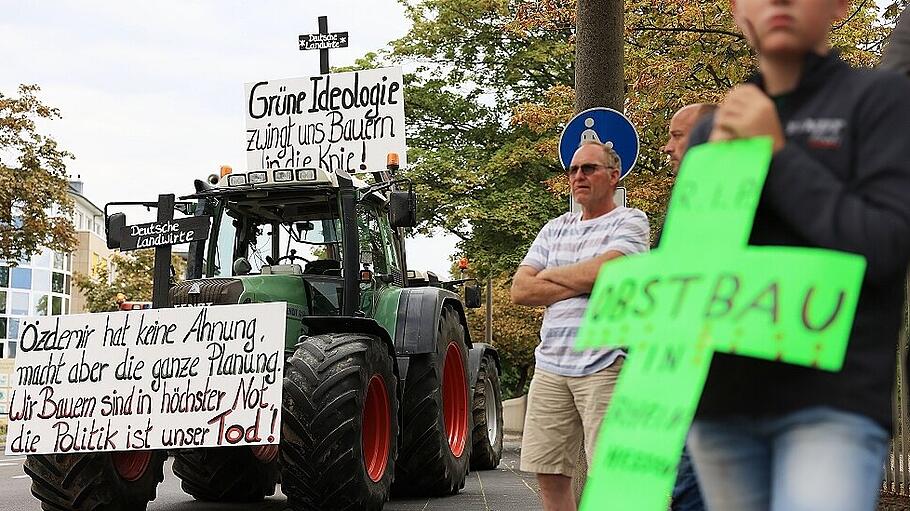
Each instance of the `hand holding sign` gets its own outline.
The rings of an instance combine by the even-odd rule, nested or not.
[[[841,369],[866,264],[861,256],[818,249],[746,246],[771,156],[771,140],[762,138],[695,147],[687,155],[671,201],[661,246],[652,254],[622,258],[605,265],[597,280],[576,347],[629,346],[630,354],[618,382],[600,434],[581,509],[603,509],[603,503],[610,503],[610,509],[644,511],[666,509],[676,472],[676,467],[715,351],[837,371]]]

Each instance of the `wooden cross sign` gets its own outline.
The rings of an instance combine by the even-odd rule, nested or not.
[[[317,18],[319,30],[317,34],[309,34],[299,35],[299,48],[301,51],[316,50],[320,50],[320,74],[329,74],[330,69],[329,62],[329,49],[348,48],[349,40],[348,32],[339,32],[329,33],[327,26],[327,16],[321,16]]]
[[[651,253],[625,257],[605,264],[598,276],[576,344],[577,349],[625,346],[629,352],[602,426],[581,506],[581,510],[666,511],[682,449],[704,386],[714,351],[834,371],[841,369],[865,270],[862,256],[820,249],[747,245],[753,221],[771,158],[771,141],[767,137],[697,146],[688,152],[672,195],[660,248]]]

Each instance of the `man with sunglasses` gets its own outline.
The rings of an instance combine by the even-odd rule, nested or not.
[[[535,350],[536,365],[529,392],[521,455],[521,470],[537,473],[544,510],[549,511],[574,511],[576,507],[571,485],[577,455],[584,439],[589,467],[597,434],[620,370],[625,353],[618,349],[575,351],[573,346],[597,275],[603,263],[622,256],[647,251],[649,246],[649,226],[647,216],[639,210],[617,206],[613,198],[620,177],[621,159],[613,149],[596,141],[584,141],[574,155],[567,174],[573,197],[581,206],[581,213],[569,212],[547,223],[538,235],[515,274],[511,291],[513,302],[522,305],[547,307],[540,333],[541,342]]]

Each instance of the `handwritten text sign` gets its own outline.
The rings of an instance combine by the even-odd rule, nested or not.
[[[168,245],[174,245],[205,240],[208,235],[210,227],[210,218],[205,216],[176,219],[168,221],[126,226],[122,227],[120,249],[126,251]]]
[[[398,68],[384,68],[292,79],[264,81],[246,84],[246,128],[245,143],[248,169],[299,168],[318,168],[329,171],[341,170],[352,172],[385,170],[387,153],[396,152],[404,165],[406,157],[404,104],[402,69]]]
[[[38,454],[261,444],[279,443],[286,304],[282,303],[161,309],[66,316],[25,318],[20,326],[13,391],[10,400],[6,454]]]
[[[651,254],[621,258],[602,267],[575,347],[629,346],[629,357],[623,368],[603,423],[582,504],[582,510],[603,509],[603,503],[610,503],[610,508],[643,511],[666,510],[680,457],[715,351],[835,371],[842,365],[865,269],[865,259],[856,255],[817,249],[747,245],[754,216],[771,158],[771,141],[763,138],[694,147],[687,155],[673,194],[660,248]]]

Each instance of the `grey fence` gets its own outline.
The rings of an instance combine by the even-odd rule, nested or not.
[[[898,345],[897,362],[897,375],[895,389],[893,393],[893,435],[889,457],[886,458],[883,488],[885,492],[893,493],[905,496],[910,496],[910,421],[908,421],[908,405],[910,405],[910,386],[908,382],[907,366],[908,346],[910,338],[910,310],[905,304],[903,323]],[[910,297],[910,282],[908,282],[907,296]]]

